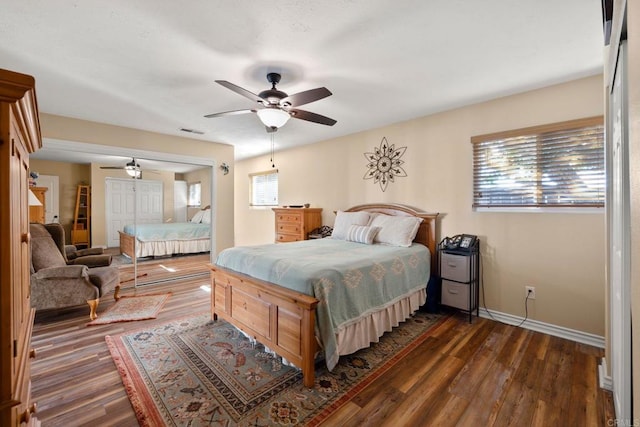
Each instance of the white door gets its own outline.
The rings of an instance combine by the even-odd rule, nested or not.
[[[611,97],[610,123],[611,127],[610,147],[611,153],[611,177],[610,222],[610,293],[609,298],[610,306],[611,368],[613,388],[613,397],[617,420],[631,420],[631,325],[630,302],[630,208],[628,137],[626,94],[626,44],[621,44]]]
[[[136,220],[138,224],[149,223],[159,223],[163,222],[163,183],[160,181],[144,180],[135,180],[137,198],[136,199]]]
[[[174,181],[174,222],[187,222],[187,212],[188,198],[187,181]]]
[[[59,215],[59,176],[40,175],[37,180],[37,185],[40,187],[45,187],[48,189],[45,193],[45,223],[61,222]],[[67,219],[71,221],[71,218]]]
[[[105,212],[107,240],[108,247],[119,247],[119,231],[123,230],[125,225],[137,223],[157,223],[162,222],[163,214],[163,182],[157,181],[110,178],[105,178]]]

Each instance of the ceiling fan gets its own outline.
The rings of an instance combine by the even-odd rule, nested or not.
[[[134,157],[130,162],[128,162],[123,166],[102,166],[99,168],[104,169],[121,170],[125,170],[128,175],[135,178],[141,179],[142,175],[141,174],[141,169],[139,164],[135,161]]]
[[[332,95],[330,91],[324,87],[309,90],[290,95],[275,88],[280,81],[281,75],[277,73],[268,73],[266,77],[272,85],[271,89],[264,90],[257,95],[247,90],[225,80],[216,80],[217,83],[257,103],[259,108],[230,111],[206,115],[203,117],[210,118],[250,113],[256,113],[266,128],[267,132],[274,132],[285,124],[291,117],[325,125],[332,126],[336,123],[334,119],[308,111],[297,109],[296,107],[316,101]]]

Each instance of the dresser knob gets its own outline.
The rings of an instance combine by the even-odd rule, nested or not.
[[[36,350],[32,348],[29,352],[29,356],[31,359],[35,359],[37,355],[37,354]]]
[[[36,414],[37,408],[36,403],[33,403],[22,415],[20,421],[20,423],[24,423],[28,424],[30,422],[32,414]]]
[[[21,235],[21,242],[24,243],[29,243],[30,241],[30,233],[28,232]]]

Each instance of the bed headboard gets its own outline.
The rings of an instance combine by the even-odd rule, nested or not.
[[[437,242],[436,230],[438,213],[428,213],[419,211],[412,207],[400,204],[390,204],[378,203],[376,204],[368,204],[358,205],[345,210],[347,212],[365,211],[379,213],[396,216],[415,216],[423,219],[415,238],[413,242],[421,243],[429,248],[431,255],[431,275],[438,275],[437,254],[436,250]]]

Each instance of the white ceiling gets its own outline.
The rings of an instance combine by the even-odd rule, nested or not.
[[[473,103],[600,73],[603,66],[603,37],[600,0],[278,0],[274,1],[244,0],[110,0],[5,0],[0,7],[0,67],[34,75],[41,112],[234,145],[236,160],[269,152],[269,136],[255,114],[207,119],[204,114],[254,107],[251,101],[213,82],[224,79],[256,93],[270,87],[265,74],[273,70],[283,75],[278,89],[291,94],[325,85],[334,95],[302,108],[338,120],[333,127],[292,119],[275,134],[276,150],[321,141]],[[203,136],[180,132],[180,127],[204,131]]]

